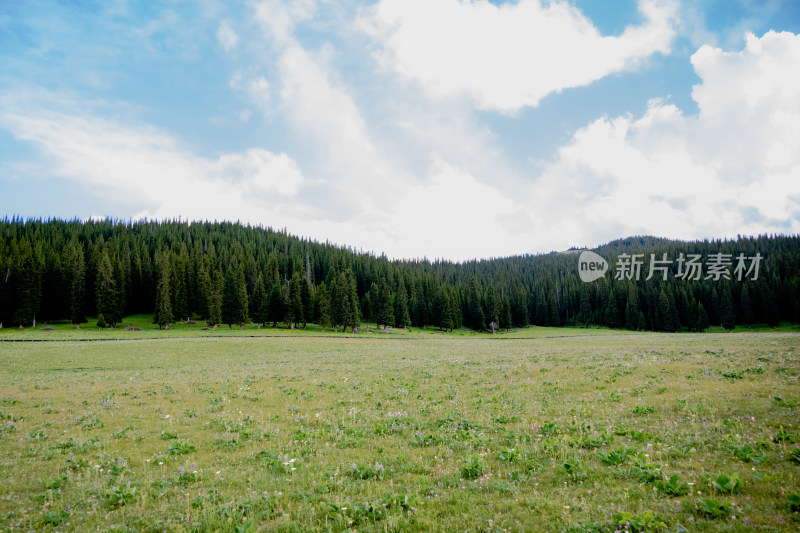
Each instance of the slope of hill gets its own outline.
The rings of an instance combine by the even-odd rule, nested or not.
[[[447,329],[464,326],[482,331],[493,321],[500,327],[590,325],[673,331],[681,329],[705,330],[711,323],[731,329],[736,325],[800,320],[800,239],[796,236],[743,237],[736,240],[685,242],[641,235],[613,241],[593,250],[608,262],[608,272],[589,284],[579,278],[579,250],[454,263],[442,260],[397,260],[297,237],[283,231],[226,222],[141,221],[137,222],[103,221],[22,220],[17,218],[0,220],[0,323],[16,326],[55,320],[85,321],[87,316],[103,315],[105,321],[114,325],[123,315],[155,312],[155,320],[162,325],[184,316],[215,323],[255,322],[278,324],[314,323],[353,327],[363,319],[398,326],[431,326]]]

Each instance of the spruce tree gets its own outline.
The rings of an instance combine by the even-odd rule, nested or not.
[[[697,307],[697,321],[696,330],[700,332],[706,332],[710,325],[709,318],[702,303],[698,302]]]
[[[267,296],[262,275],[259,273],[257,276],[252,297],[250,300],[250,315],[255,323],[265,326],[268,319],[268,307]]]
[[[343,303],[344,312],[342,324],[347,328],[355,328],[360,325],[360,310],[357,293],[355,279],[352,270],[349,269],[340,276],[340,292]]]
[[[529,325],[529,315],[527,303],[527,296],[523,287],[519,284],[517,284],[511,293],[511,308],[513,325],[516,327],[525,327]],[[587,315],[587,320],[590,312]]]
[[[222,323],[222,306],[224,279],[222,273],[219,271],[214,271],[211,277],[210,288],[208,300],[207,323],[211,326],[215,326]]]
[[[721,291],[720,302],[720,314],[721,324],[724,329],[731,331],[735,328],[735,313],[730,288],[728,284],[725,284]]]
[[[172,307],[174,315],[180,320],[189,315],[188,298],[186,280],[186,271],[187,267],[186,262],[186,252],[184,247],[180,254],[172,254],[172,267],[170,280],[172,299]]]
[[[755,323],[753,308],[750,296],[750,292],[746,283],[742,288],[741,297],[742,323],[750,325]]]
[[[512,325],[512,317],[510,299],[508,295],[504,294],[501,297],[500,315],[499,328],[509,331]]]
[[[225,275],[223,289],[222,314],[222,322],[228,324],[230,329],[233,324],[238,324],[241,329],[248,319],[248,296],[243,267],[241,263],[235,255]]]
[[[154,314],[154,321],[159,327],[159,329],[165,328],[174,320],[172,309],[170,280],[171,276],[171,266],[169,260],[163,260],[159,266],[159,278],[156,290],[156,306]]]
[[[211,277],[206,262],[200,261],[197,267],[197,281],[196,285],[197,289],[197,295],[196,299],[197,305],[197,310],[202,320],[208,320],[209,316],[209,301],[212,289]]]
[[[315,292],[317,296],[318,315],[319,313],[318,321],[324,331],[331,326],[331,305],[329,293],[324,282],[316,287]]]
[[[534,321],[535,326],[549,326],[549,317],[545,298],[543,289],[541,289],[537,292],[535,310]]]
[[[772,287],[765,282],[761,283],[761,294],[764,310],[764,317],[767,325],[773,328],[778,326],[779,322],[779,314],[775,292],[774,292]]]
[[[392,295],[389,288],[388,283],[384,281],[381,288],[376,317],[376,324],[379,326],[390,326],[395,324],[395,317],[392,302]]]
[[[397,294],[395,295],[394,322],[395,326],[399,328],[405,328],[409,326],[411,322],[408,304],[408,299],[404,282],[401,277],[398,285]]]
[[[455,306],[450,288],[442,285],[437,290],[437,295],[434,310],[434,316],[436,321],[436,325],[441,329],[445,331],[451,330],[455,327],[454,320]]]
[[[616,329],[621,326],[618,315],[617,301],[614,289],[612,288],[610,292],[605,311],[605,323],[608,327]]]
[[[424,290],[421,282],[415,283],[412,291],[413,295],[410,304],[412,324],[417,327],[424,328],[429,321],[427,306],[426,304]]]
[[[110,327],[115,327],[118,320],[118,297],[117,286],[111,262],[107,251],[103,250],[97,270],[97,279],[95,289],[98,315],[102,314]]]
[[[639,313],[638,326],[638,330],[643,331],[647,329],[647,324],[644,313],[641,310]]]
[[[487,325],[494,321],[495,325],[500,323],[501,302],[499,294],[493,282],[490,281],[487,287],[485,298],[486,305],[485,308],[485,321]]]
[[[85,309],[85,265],[82,247],[76,243],[72,246],[72,264],[70,286],[70,319],[73,324],[80,324],[86,322]]]
[[[302,301],[301,287],[305,283],[299,272],[295,272],[292,278],[289,290],[288,307],[287,318],[289,322],[289,327],[293,329],[299,323],[304,321],[304,315]]]
[[[625,328],[629,330],[637,330],[639,325],[639,316],[640,310],[638,292],[636,285],[633,283],[628,283],[628,291],[625,316]]]
[[[17,306],[14,316],[14,323],[26,326],[32,325],[39,308],[41,297],[41,273],[40,264],[29,241],[26,238],[18,249],[16,266],[13,276],[13,281],[17,288],[16,295]]]
[[[586,325],[590,322],[592,313],[590,301],[590,288],[589,284],[584,283],[581,288],[580,293],[580,302],[578,320],[582,325]]]
[[[450,331],[461,327],[462,323],[462,319],[457,294],[454,288],[451,286],[447,288],[447,305],[446,310],[447,320],[450,325]]]
[[[558,327],[561,325],[560,316],[556,294],[555,290],[551,290],[550,298],[549,303],[549,325],[554,327]]]
[[[479,282],[477,276],[472,276],[467,294],[467,326],[474,330],[480,331],[485,329],[485,318],[481,303],[481,292]]]

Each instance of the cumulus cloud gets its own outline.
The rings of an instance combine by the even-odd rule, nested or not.
[[[567,221],[550,206],[574,206],[569,215],[583,230],[566,223],[562,230],[594,243],[623,235],[646,233],[678,238],[719,237],[772,232],[800,232],[800,153],[791,147],[800,146],[800,84],[795,73],[800,71],[800,35],[769,32],[760,39],[749,34],[743,51],[729,52],[703,46],[691,58],[701,82],[692,92],[700,114],[686,117],[676,106],[657,100],[651,101],[646,113],[640,117],[600,118],[577,132],[569,144],[561,148],[530,192],[533,205],[549,219]]]
[[[236,46],[238,44],[239,38],[236,32],[232,28],[228,20],[223,20],[220,24],[216,33],[217,39],[220,44],[226,52],[232,51]]]
[[[291,203],[304,181],[298,165],[285,153],[275,154],[261,148],[226,154],[214,159],[197,156],[182,148],[168,135],[152,127],[128,127],[107,119],[29,108],[21,112],[10,111],[0,115],[0,122],[9,128],[17,138],[37,144],[48,156],[51,167],[47,172],[85,185],[117,201],[125,201],[135,208],[159,216],[239,219],[243,213],[272,213],[277,215],[298,211]]]
[[[418,81],[432,97],[469,96],[481,109],[512,113],[526,106],[535,106],[548,94],[567,88],[586,85],[610,74],[632,68],[654,53],[668,53],[675,34],[674,25],[678,5],[672,0],[640,0],[638,8],[645,20],[641,25],[627,27],[620,36],[603,36],[579,10],[565,1],[557,1],[544,5],[538,0],[524,0],[499,6],[484,0],[381,0],[377,5],[365,12],[359,26],[376,40],[379,48],[376,54],[382,64],[405,77]]]
[[[128,200],[132,213],[159,218],[228,219],[289,228],[293,233],[354,246],[396,257],[442,257],[459,260],[597,244],[623,236],[643,233],[690,239],[767,232],[800,232],[800,80],[800,37],[786,33],[747,37],[744,49],[732,52],[703,46],[691,58],[701,82],[692,91],[700,112],[688,115],[667,100],[653,99],[643,114],[599,118],[581,128],[551,159],[530,170],[527,183],[516,177],[506,180],[508,158],[470,114],[465,100],[423,101],[414,106],[416,91],[401,102],[402,87],[386,91],[396,109],[380,118],[391,124],[395,147],[387,143],[380,124],[367,114],[331,62],[336,53],[330,45],[309,51],[292,36],[293,24],[307,16],[313,6],[281,15],[279,3],[266,2],[274,19],[261,27],[271,38],[281,35],[273,50],[274,63],[256,66],[231,83],[233,89],[271,109],[297,136],[288,154],[263,146],[212,156],[199,156],[166,131],[111,116],[126,116],[88,103],[35,95],[28,98],[0,94],[0,125],[46,154],[41,172],[83,184],[110,198]],[[421,163],[409,164],[403,152],[412,152]],[[479,3],[461,2],[472,9]]]

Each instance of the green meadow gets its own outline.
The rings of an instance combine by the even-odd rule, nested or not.
[[[427,331],[344,334],[262,328],[203,330],[197,325],[178,325],[171,331],[156,330],[142,317],[130,317],[116,330],[57,325],[53,331],[0,329],[0,340],[48,340],[52,342],[0,342],[0,529],[10,531],[588,531],[794,531],[800,528],[800,333],[793,332],[674,334],[618,332],[601,329],[529,328],[495,336],[462,332],[444,335]],[[142,327],[142,331],[125,331],[125,324]]]

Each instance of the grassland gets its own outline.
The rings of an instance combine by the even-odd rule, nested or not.
[[[334,530],[571,531],[792,531],[800,528],[800,388],[800,335],[794,333],[666,334],[532,328],[496,337],[473,334],[451,336],[422,332],[326,337],[310,332],[295,337],[273,330],[201,332],[179,327],[171,331],[114,332],[56,327],[56,331],[2,331],[0,339],[48,337],[56,342],[0,342],[0,526],[3,530],[282,531]]]

